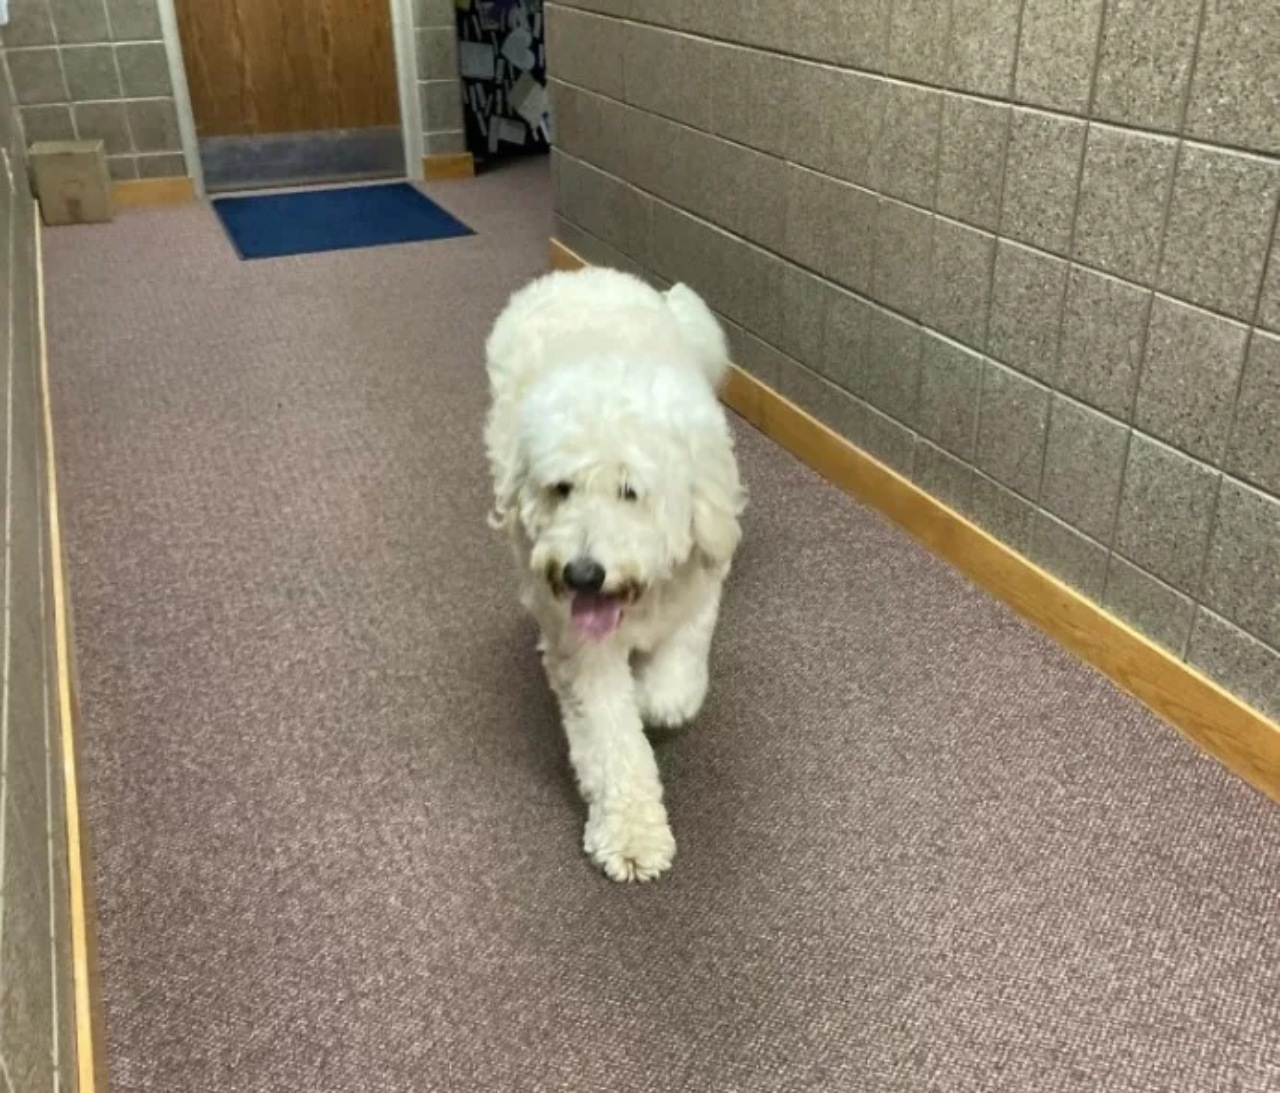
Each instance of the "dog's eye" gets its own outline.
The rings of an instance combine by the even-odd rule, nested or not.
[[[562,499],[567,498],[571,495],[573,487],[571,483],[565,482],[559,482],[552,487],[553,494]]]
[[[635,489],[629,485],[624,485],[620,491],[620,496],[624,501],[631,502],[638,500],[638,495]]]

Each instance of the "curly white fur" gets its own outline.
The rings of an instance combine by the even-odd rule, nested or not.
[[[669,867],[675,852],[657,767],[644,727],[677,728],[697,715],[708,689],[708,657],[724,582],[739,541],[744,501],[730,431],[715,391],[728,366],[723,331],[700,297],[681,284],[661,294],[634,277],[613,270],[593,269],[545,276],[515,294],[497,321],[485,347],[492,399],[485,437],[496,490],[493,522],[512,536],[521,577],[521,601],[539,623],[546,674],[560,704],[573,767],[589,810],[583,846],[592,859],[614,880],[651,880]]]

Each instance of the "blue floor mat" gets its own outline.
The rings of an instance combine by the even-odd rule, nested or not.
[[[294,193],[217,199],[212,203],[241,259],[258,259],[458,237],[475,233],[407,182],[334,188]]]

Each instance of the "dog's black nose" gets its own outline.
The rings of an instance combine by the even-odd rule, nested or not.
[[[606,572],[604,568],[593,560],[586,558],[573,560],[565,566],[563,574],[564,584],[573,591],[592,593],[599,592],[605,583]]]

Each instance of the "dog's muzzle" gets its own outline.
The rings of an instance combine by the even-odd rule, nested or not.
[[[589,558],[578,558],[565,565],[562,576],[562,582],[564,587],[576,593],[598,594],[605,585],[607,574],[603,566]]]
[[[557,593],[569,596],[571,625],[578,636],[589,641],[601,641],[613,634],[621,624],[625,607],[638,597],[639,589],[630,584],[617,588],[608,588],[609,573],[591,557],[575,558],[558,570],[554,568],[548,575],[550,582]]]

